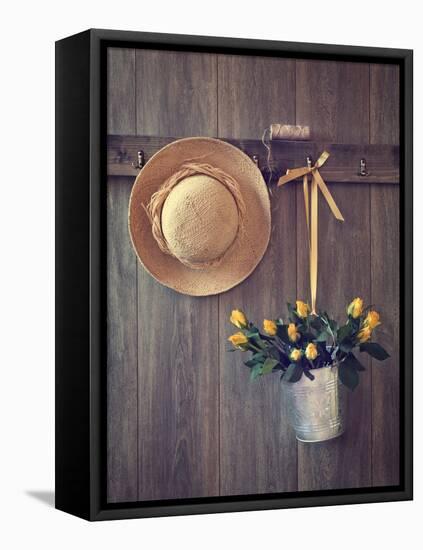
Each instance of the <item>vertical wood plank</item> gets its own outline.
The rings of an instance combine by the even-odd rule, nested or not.
[[[295,298],[296,284],[296,205],[295,189],[287,187],[282,190],[276,190],[272,199],[272,233],[269,247],[263,260],[247,280],[219,297],[220,389],[220,427],[221,495],[295,491],[297,487],[297,464],[295,436],[287,425],[278,376],[271,375],[253,383],[249,381],[249,371],[242,363],[244,358],[238,353],[226,353],[226,339],[235,329],[227,322],[232,308],[241,308],[254,320],[261,324],[263,318],[277,318],[283,313],[284,303]],[[294,123],[295,117],[295,62],[291,60],[235,56],[218,56],[219,74],[219,137],[260,138],[265,127],[274,122]]]
[[[265,128],[274,123],[295,123],[295,60],[254,56],[234,56],[226,55],[218,57],[219,71],[219,122],[219,137],[226,138],[260,139]]]
[[[108,48],[108,55],[107,112],[107,128],[108,134],[121,134],[134,135],[136,128],[135,85],[135,50],[126,48]]]
[[[372,301],[380,312],[383,324],[378,330],[377,339],[389,352],[392,357],[383,363],[373,360],[372,372],[373,380],[373,446],[373,484],[378,486],[399,484],[399,450],[400,446],[399,423],[399,371],[400,367],[399,344],[399,216],[399,186],[378,185],[371,188],[372,290]],[[370,65],[370,135],[371,143],[399,144],[399,67],[392,65]]]
[[[368,143],[369,135],[369,86],[368,75],[369,69],[367,64],[329,61],[305,61],[300,60],[296,61],[297,95],[296,118],[297,124],[311,125],[311,140],[331,140],[341,143]]]
[[[368,304],[371,297],[370,284],[370,190],[367,184],[333,184],[331,191],[345,219],[344,225],[335,220],[323,198],[319,196],[319,271],[317,307],[328,311],[339,320],[345,319],[345,305],[356,296],[361,296]],[[297,124],[310,124],[313,138],[348,143],[368,143],[369,131],[369,68],[366,64],[343,63],[320,61],[297,61]],[[371,485],[371,373],[362,373],[360,386],[349,398],[348,425],[344,435],[332,441],[311,445],[298,442],[298,481],[300,490],[331,489],[351,487],[363,487]],[[298,278],[297,297],[309,300],[309,271],[307,241],[304,210],[301,187],[297,185],[298,248],[297,263]]]
[[[202,136],[215,136],[217,131],[217,97],[216,57],[208,54],[146,50],[137,50],[137,130],[139,134],[146,135],[185,137]]]
[[[370,144],[399,144],[400,102],[400,98],[399,67],[395,65],[370,64]]]
[[[107,498],[109,502],[136,501],[138,497],[137,477],[138,475],[137,450],[137,327],[136,290],[137,284],[136,259],[129,240],[127,225],[127,212],[130,190],[130,185],[125,178],[109,178],[107,186],[107,328],[108,332],[107,373],[107,480]],[[135,50],[111,48],[108,51],[108,133],[135,134]]]
[[[370,303],[370,195],[369,184],[334,184],[329,187],[345,219],[344,224],[336,221],[323,199],[319,196],[319,262],[317,307],[328,311],[336,319],[342,322],[346,317],[345,306],[356,296],[361,296],[366,303]],[[367,371],[360,374],[360,386],[353,392],[348,392],[348,417],[346,433],[338,438],[328,442],[312,444],[299,443],[299,490],[333,489],[371,486],[371,372]],[[303,224],[299,223],[298,228],[299,263],[298,268],[298,298],[309,299],[308,260],[300,249],[306,249],[307,235]],[[360,360],[368,370],[370,363],[366,356],[360,356]],[[303,204],[298,204],[298,218],[304,217]]]
[[[197,298],[181,295],[158,284],[139,265],[138,270],[138,307],[139,407],[139,500],[215,496],[219,494],[218,418],[218,297]],[[138,50],[136,55],[137,75],[137,132],[143,135],[173,136],[216,135],[217,90],[216,59],[215,55],[175,52]]]

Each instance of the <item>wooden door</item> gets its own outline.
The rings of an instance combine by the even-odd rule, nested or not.
[[[272,194],[272,239],[264,260],[246,281],[221,296],[189,298],[159,285],[138,265],[130,243],[127,226],[127,208],[133,177],[108,178],[108,494],[109,502],[233,495],[396,484],[399,479],[398,344],[399,302],[399,186],[333,183],[330,188],[347,222],[340,228],[325,205],[320,208],[319,305],[342,317],[346,303],[357,295],[378,306],[384,322],[379,341],[391,352],[391,359],[383,365],[370,365],[351,401],[347,434],[332,442],[310,445],[298,443],[287,424],[278,379],[267,376],[252,384],[238,354],[225,353],[225,341],[231,330],[228,319],[231,309],[240,307],[256,320],[283,315],[286,302],[308,297],[308,270],[303,205],[298,186],[290,184]],[[365,144],[398,143],[399,78],[396,66],[113,48],[108,51],[108,134],[118,134],[185,137],[201,135],[225,138],[261,138],[264,128],[275,122],[310,124],[315,138],[330,142]]]

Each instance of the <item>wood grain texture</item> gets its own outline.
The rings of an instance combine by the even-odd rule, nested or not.
[[[135,118],[136,111],[135,100],[135,50],[124,48],[109,48],[107,59],[108,66],[107,99],[107,122],[108,134],[127,134],[131,135],[136,133]]]
[[[138,265],[138,310],[139,404],[139,500],[215,496],[219,494],[218,369],[218,297],[199,298],[184,296],[163,287],[149,276],[142,267]],[[217,106],[216,87],[216,57],[211,55],[183,54],[137,50],[137,131],[142,134],[189,136],[194,135],[215,135]]]
[[[137,310],[136,306],[137,286],[137,274],[136,259],[131,246],[127,226],[127,212],[130,188],[125,178],[108,178],[107,189],[107,251],[108,259],[107,282],[107,328],[108,332],[107,377],[107,421],[108,451],[107,456],[108,480],[107,497],[109,502],[136,501],[138,497],[137,477],[138,473],[137,456],[138,452],[137,385]],[[131,134],[135,132],[135,50],[111,48],[108,52],[108,132]]]
[[[257,139],[261,138],[265,128],[276,122],[294,124],[295,112],[295,60],[277,58],[219,55],[218,59],[219,83],[218,95],[219,99],[219,130],[218,137],[227,138]]]
[[[344,223],[338,222],[333,216],[323,198],[319,196],[319,254],[317,307],[328,311],[339,320],[345,318],[345,306],[356,296],[361,296],[368,304],[371,298],[370,275],[370,189],[368,184],[331,184],[330,189],[345,219]],[[364,64],[327,62],[323,61],[297,61],[297,124],[310,124],[313,139],[322,139],[343,143],[368,144],[369,128],[369,67]],[[311,445],[298,443],[298,481],[300,490],[331,489],[354,487],[363,487],[371,485],[371,375],[368,370],[363,375],[359,386],[349,398],[347,431],[343,436],[330,442]],[[305,217],[301,186],[297,186],[297,290],[299,299],[309,299],[309,271],[306,225],[301,222]],[[363,361],[369,367],[369,362]]]
[[[297,463],[295,437],[286,422],[284,405],[277,375],[266,377],[255,383],[249,382],[249,371],[242,363],[243,358],[237,353],[227,353],[226,339],[235,329],[227,322],[232,308],[242,308],[256,322],[261,323],[263,318],[278,318],[285,301],[295,298],[296,282],[295,277],[296,233],[295,188],[278,189],[272,198],[272,232],[270,245],[262,262],[245,282],[219,297],[220,389],[220,429],[221,495],[295,491],[297,486]],[[260,138],[264,127],[275,121],[293,122],[295,114],[295,100],[294,63],[289,60],[275,60],[241,57],[219,56],[219,136],[238,138]]]
[[[188,53],[148,50],[137,50],[136,58],[137,70],[137,126],[138,134],[144,135],[188,137],[197,136],[211,136],[216,135],[217,105],[217,91],[216,56],[211,54]]]
[[[339,320],[346,319],[346,305],[356,296],[361,296],[366,303],[370,303],[370,192],[369,185],[341,184],[328,186],[345,219],[344,223],[338,222],[333,216],[323,198],[319,196],[319,262],[317,308],[330,312],[333,317]],[[298,455],[299,467],[299,490],[334,489],[353,487],[365,487],[371,485],[371,372],[360,373],[360,386],[352,393],[348,391],[348,419],[346,433],[335,440],[323,443],[309,444],[299,443]],[[298,198],[298,298],[309,300],[308,260],[305,222],[299,222],[305,216],[303,203]],[[370,364],[366,357],[360,357],[360,361],[369,369]]]
[[[400,119],[400,99],[399,66],[393,65],[370,64],[370,143],[375,144],[382,144],[399,145]]]
[[[341,144],[322,142],[311,142],[285,141],[279,140],[272,143],[272,154],[269,163],[274,174],[274,182],[278,176],[285,174],[287,169],[304,166],[306,157],[310,155],[317,155],[324,150],[329,150],[331,154],[330,158],[319,171],[326,182],[344,183],[348,182],[359,183],[380,183],[399,184],[399,147],[394,145],[375,145]],[[108,175],[131,176],[135,177],[140,170],[133,165],[137,160],[137,153],[142,149],[146,163],[158,150],[177,139],[170,137],[108,135]],[[259,168],[265,173],[267,168],[267,157],[261,139],[224,139],[246,153],[249,157],[257,156]],[[368,174],[364,177],[359,174],[360,158],[366,158]]]
[[[296,124],[311,125],[311,139],[333,141],[341,143],[368,143],[369,135],[369,64],[327,61],[307,61],[297,60],[296,80],[297,98]]]
[[[399,188],[380,181],[398,182],[398,73],[396,67],[360,64],[112,48],[109,52],[108,129],[112,146],[108,151],[114,174],[130,176],[108,178],[108,501],[114,502],[357,487],[397,483],[398,476],[399,359],[397,334],[399,319],[398,275],[399,271]],[[308,263],[302,190],[296,181],[274,191],[272,202],[272,238],[267,254],[253,274],[243,284],[217,297],[193,298],[177,294],[154,281],[135,260],[127,233],[127,205],[135,171],[130,165],[140,147],[148,158],[169,139],[201,134],[232,140],[249,154],[258,154],[261,167],[265,164],[265,151],[260,141],[264,128],[274,122],[311,125],[313,143],[274,143],[275,158],[280,152],[281,164],[273,165],[280,171],[302,164],[308,153],[315,159],[325,147],[333,154],[322,172],[346,220],[342,225],[334,219],[321,196],[319,210],[319,272],[318,305],[343,319],[346,304],[358,294],[380,309],[384,323],[377,338],[393,355],[384,365],[375,364],[363,374],[359,388],[350,396],[347,432],[339,439],[322,444],[298,444],[287,421],[277,376],[250,383],[248,369],[242,365],[243,356],[226,352],[226,339],[233,329],[227,319],[232,308],[241,307],[256,321],[284,314],[286,301],[309,297]],[[366,158],[372,176],[365,180],[354,175],[361,157]]]
[[[399,369],[409,367],[400,364],[399,343],[399,251],[399,189],[384,185],[371,188],[372,215],[371,220],[372,266],[372,301],[380,311],[383,324],[378,331],[378,340],[389,352],[392,357],[383,363],[373,360],[372,372],[373,380],[373,442],[372,446],[373,460],[373,484],[378,486],[399,484],[399,450],[400,446],[399,423]],[[390,65],[370,65],[370,105],[371,143],[399,144],[399,67]]]

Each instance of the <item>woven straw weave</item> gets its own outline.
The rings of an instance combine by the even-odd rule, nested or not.
[[[243,152],[228,143],[213,138],[187,138],[170,143],[153,156],[140,172],[132,189],[129,207],[129,228],[133,246],[140,261],[147,271],[160,283],[182,293],[197,296],[203,296],[221,293],[237,285],[251,274],[264,255],[269,241],[271,224],[270,213],[270,203],[267,188],[259,169]],[[232,194],[213,178],[200,174],[185,178],[174,187],[165,200],[161,214],[161,228],[171,255],[162,251],[153,234],[151,219],[145,210],[152,197],[172,175],[188,163],[205,163],[227,174],[239,184],[245,209],[243,220],[243,230],[239,231],[239,212]],[[178,257],[189,261],[213,264],[200,269],[194,269],[183,263]],[[217,258],[221,259],[216,264],[212,261]]]

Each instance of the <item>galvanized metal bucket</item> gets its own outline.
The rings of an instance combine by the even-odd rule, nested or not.
[[[339,436],[345,431],[346,397],[345,387],[339,381],[337,365],[313,370],[314,381],[303,375],[298,382],[294,383],[287,382],[282,380],[282,386],[287,409],[288,418],[291,425],[294,429],[298,440],[304,442],[320,442],[329,440]]]

